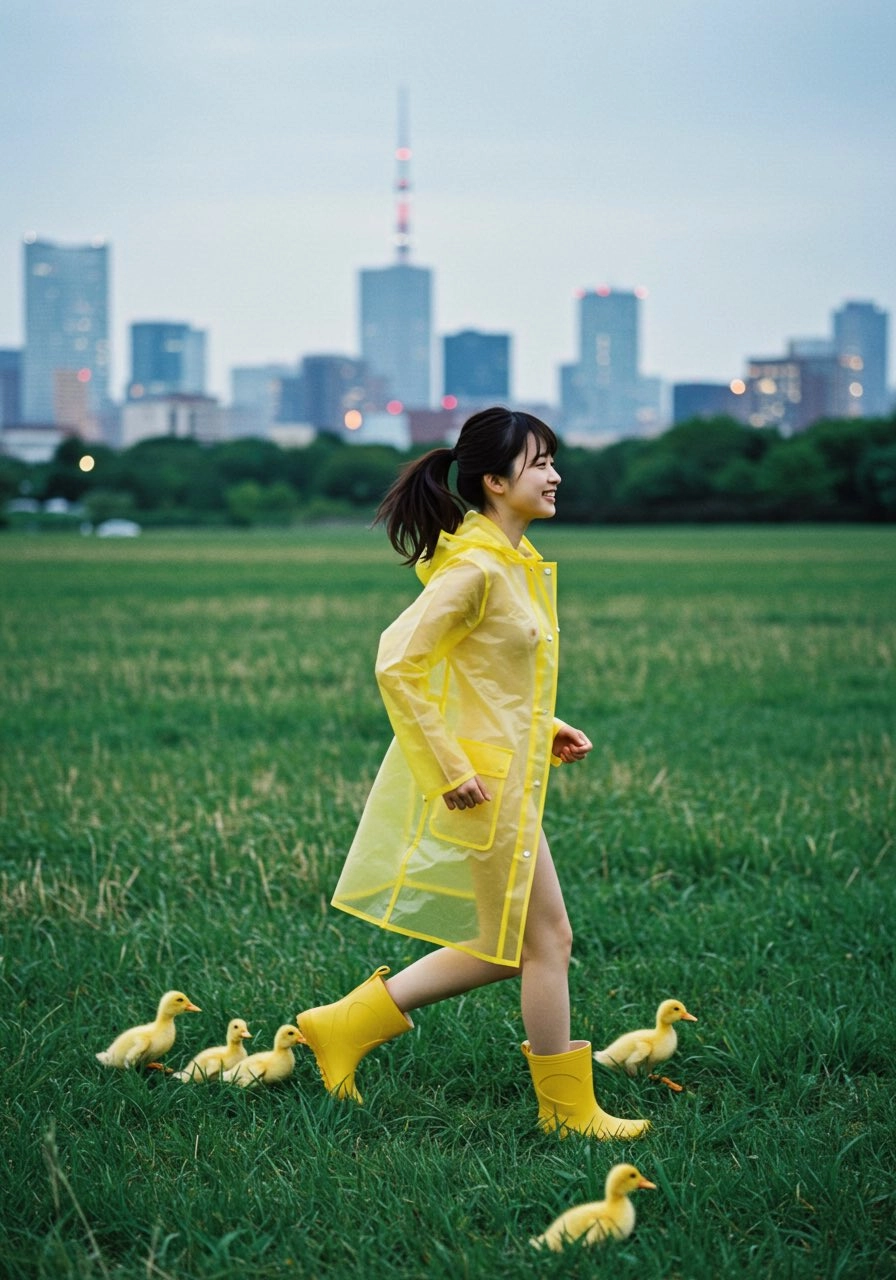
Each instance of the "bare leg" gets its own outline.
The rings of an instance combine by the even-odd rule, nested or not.
[[[562,894],[547,841],[542,832],[526,924],[520,969],[495,964],[447,947],[428,954],[386,981],[390,996],[404,1013],[500,980],[522,975],[521,1005],[523,1022],[533,1052],[540,1054],[564,1053],[569,1049],[570,1029],[568,970],[572,936]]]
[[[424,956],[388,980],[386,985],[390,995],[400,1010],[404,1013],[506,978],[518,977],[520,970],[509,966],[494,964],[466,953],[445,947]]]
[[[523,941],[521,1006],[523,1022],[532,1052],[539,1055],[567,1053],[570,1043],[570,1011],[568,985],[568,971],[572,942],[572,934],[560,886],[548,844],[542,831]]]

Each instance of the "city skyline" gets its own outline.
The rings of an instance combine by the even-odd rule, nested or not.
[[[523,22],[509,2],[424,14],[403,5],[378,14],[339,0],[323,14],[264,2],[251,15],[223,14],[202,0],[186,12],[166,4],[157,17],[90,0],[76,9],[42,0],[9,6],[3,61],[7,124],[2,147],[8,192],[0,219],[0,255],[7,283],[0,293],[0,347],[23,343],[21,243],[26,232],[70,245],[102,235],[112,244],[112,394],[120,399],[129,373],[128,328],[135,321],[178,320],[209,332],[209,390],[228,400],[230,367],[295,360],[322,351],[358,354],[359,272],[391,265],[397,87],[409,86],[413,171],[410,263],[434,270],[434,337],[471,328],[511,333],[514,344],[514,399],[558,401],[559,366],[576,358],[576,290],[596,286],[647,287],[641,368],[670,382],[731,378],[747,359],[779,351],[787,337],[823,335],[844,299],[867,299],[894,310],[896,275],[886,216],[895,194],[889,151],[895,100],[887,69],[896,23],[891,5],[863,0],[806,17],[763,0],[743,14],[728,0],[713,5],[646,3],[625,16],[608,4],[568,4],[563,17],[533,10]]]

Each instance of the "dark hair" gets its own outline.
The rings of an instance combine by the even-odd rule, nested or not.
[[[384,522],[391,545],[411,564],[433,557],[441,530],[453,532],[460,526],[467,508],[483,509],[485,501],[482,479],[486,474],[510,478],[512,466],[531,434],[547,453],[553,456],[557,449],[557,437],[549,426],[533,415],[497,406],[475,413],[464,423],[455,447],[433,449],[404,468],[383,499],[377,511],[374,523]],[[456,492],[449,487],[448,479],[451,464],[457,461]]]

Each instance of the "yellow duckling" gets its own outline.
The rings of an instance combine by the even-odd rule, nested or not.
[[[272,1050],[257,1052],[248,1056],[229,1069],[223,1072],[221,1078],[225,1081],[245,1087],[263,1083],[269,1085],[290,1077],[294,1066],[293,1048],[302,1042],[301,1034],[296,1025],[286,1024],[278,1028]]]
[[[637,1189],[655,1189],[655,1184],[644,1178],[636,1167],[630,1164],[617,1164],[610,1169],[605,1182],[605,1199],[571,1208],[562,1214],[539,1236],[531,1238],[530,1243],[537,1248],[547,1248],[556,1252],[562,1251],[564,1245],[584,1237],[583,1244],[591,1246],[609,1238],[624,1239],[630,1235],[635,1225],[635,1209],[629,1197]]]
[[[632,1077],[642,1068],[648,1069],[670,1058],[677,1048],[677,1034],[673,1024],[679,1021],[697,1022],[697,1018],[689,1012],[679,1000],[667,999],[658,1006],[655,1028],[638,1030],[623,1034],[604,1049],[594,1052],[594,1059],[605,1067],[623,1070]],[[659,1079],[678,1092],[682,1087],[664,1077],[651,1076],[652,1079]]]
[[[181,991],[168,991],[161,997],[155,1020],[150,1023],[134,1027],[121,1033],[106,1050],[96,1054],[96,1058],[106,1066],[125,1069],[158,1065],[153,1061],[168,1052],[174,1044],[175,1038],[174,1018],[184,1012],[201,1012]]]
[[[247,1052],[243,1040],[252,1038],[245,1021],[235,1017],[227,1026],[226,1045],[207,1048],[196,1055],[183,1070],[173,1073],[174,1078],[184,1081],[207,1081],[215,1078],[247,1058]]]

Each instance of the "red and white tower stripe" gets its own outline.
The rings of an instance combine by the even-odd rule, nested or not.
[[[403,88],[399,90],[398,113],[398,145],[395,153],[396,163],[395,191],[396,195],[396,226],[394,240],[396,248],[396,258],[399,263],[407,262],[410,251],[410,169],[411,149],[409,143],[409,134],[407,90]]]

